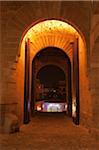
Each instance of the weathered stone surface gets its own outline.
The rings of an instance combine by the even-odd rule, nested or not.
[[[13,114],[9,113],[7,114],[5,114],[4,128],[4,132],[7,133],[13,133],[19,131],[19,121],[17,116]]]
[[[21,130],[21,132],[8,135],[9,134],[3,134],[5,135],[0,134],[0,138],[1,146],[2,150],[12,150],[16,149],[21,150],[64,150],[98,150],[99,148],[99,140],[97,136],[96,137],[93,131],[93,135],[91,130],[91,132],[81,126],[76,126],[72,123],[70,118],[66,117],[65,114],[40,114],[42,115],[37,115],[34,117],[32,119],[30,123],[31,124],[21,126],[20,132]]]
[[[99,80],[98,75],[99,71],[98,66],[99,68],[99,46],[98,41],[99,37],[99,10],[98,8],[99,2],[95,2],[92,8],[90,2],[91,1],[77,1],[73,2],[69,1],[49,2],[45,1],[45,2],[38,1],[28,2],[8,2],[4,2],[0,2],[0,103],[9,103],[13,101],[18,101],[18,113],[15,109],[17,115],[22,119],[23,113],[23,103],[24,105],[23,99],[24,91],[19,89],[24,89],[24,70],[21,69],[24,68],[24,62],[21,60],[24,60],[24,54],[18,61],[16,65],[17,69],[12,70],[13,65],[16,59],[16,56],[20,53],[20,49],[19,45],[24,31],[32,24],[36,21],[41,20],[54,18],[57,19],[61,19],[65,20],[74,26],[77,30],[81,32],[85,40],[87,46],[86,55],[86,61],[89,65],[88,67],[86,64],[86,70],[89,69],[88,75],[84,77],[83,72],[81,72],[80,77],[84,80],[80,83],[81,89],[81,93],[83,96],[81,100],[81,111],[84,110],[86,115],[85,120],[90,112],[92,121],[95,113],[96,117],[92,126],[96,125],[99,117],[98,106],[99,102],[98,97],[95,93],[93,97],[93,91],[98,94],[99,90]],[[13,124],[13,120],[11,123],[11,115],[7,116],[7,120],[10,120],[8,124],[9,128],[5,127],[7,131],[11,131],[11,124]],[[88,84],[87,91],[83,91],[82,88],[86,87]],[[87,99],[88,94],[91,95],[90,99]],[[82,70],[83,66],[80,64],[80,69]],[[80,60],[83,60],[82,56]],[[90,67],[94,67],[94,69]],[[87,109],[87,115],[86,111]],[[91,38],[91,43],[90,41]]]

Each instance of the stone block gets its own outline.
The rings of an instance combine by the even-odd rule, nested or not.
[[[99,140],[99,129],[93,128],[89,128],[89,132],[91,136],[98,140]]]
[[[12,133],[20,131],[19,130],[19,121],[17,116],[13,114],[9,113],[7,114],[5,114],[5,118],[4,127],[4,132],[7,133]]]

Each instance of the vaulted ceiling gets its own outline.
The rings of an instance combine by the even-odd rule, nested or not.
[[[40,22],[29,29],[25,36],[23,41],[24,41],[28,38],[29,38],[33,46],[33,50],[34,52],[38,52],[40,50],[49,46],[55,47],[63,49],[70,58],[72,57],[72,51],[71,44],[69,43],[73,42],[74,38],[79,37],[79,35],[77,31],[70,25],[62,21],[56,20],[48,20]]]

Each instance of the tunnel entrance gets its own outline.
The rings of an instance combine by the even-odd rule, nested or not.
[[[38,53],[37,54],[33,60],[32,65],[32,86],[31,90],[32,88],[31,94],[32,92],[32,100],[31,98],[32,106],[32,113],[33,115],[36,111],[45,112],[65,112],[70,116],[71,116],[72,110],[71,90],[71,74],[70,69],[71,71],[71,65],[70,61],[68,57],[61,49],[54,47],[48,47],[42,50]]]
[[[37,87],[36,85],[36,91],[35,91],[38,96],[36,99],[35,104],[36,102],[36,111],[45,112],[62,112],[66,111],[66,91],[65,87],[66,89],[65,73],[58,67],[54,65],[47,65],[43,67],[42,67],[37,74],[36,83]]]
[[[36,80],[37,74],[34,74],[35,70],[35,68],[33,62],[34,61],[36,56],[39,57],[39,52],[42,52],[45,48],[46,52],[51,50],[53,48],[53,52],[60,49],[61,51],[65,53],[66,59],[69,60],[68,63],[70,67],[68,67],[68,73],[65,74],[68,75],[68,79],[66,85],[68,85],[68,89],[72,88],[71,89],[70,92],[66,92],[66,99],[68,99],[69,104],[67,104],[68,106],[68,111],[70,116],[72,116],[74,124],[79,124],[80,116],[80,110],[83,116],[84,109],[85,107],[80,107],[80,103],[83,106],[84,94],[85,87],[84,84],[86,84],[86,93],[87,91],[87,82],[84,83],[83,81],[87,81],[86,76],[86,67],[85,69],[86,62],[85,49],[85,45],[83,40],[81,36],[77,30],[69,24],[63,21],[57,20],[45,20],[34,25],[28,30],[23,39],[21,45],[20,64],[19,64],[24,71],[24,78],[22,78],[22,84],[24,79],[24,89],[23,88],[24,98],[21,93],[20,95],[22,96],[20,97],[24,99],[24,108],[22,104],[22,106],[24,111],[24,123],[28,123],[31,117],[32,111],[32,109],[35,110],[35,90]],[[56,64],[60,65],[58,67],[62,69],[63,65],[59,62]],[[46,65],[53,65],[53,62],[52,64],[46,63]],[[57,56],[58,52],[55,52],[56,57]],[[44,61],[46,62],[48,55]],[[54,66],[56,62],[54,58]],[[62,62],[65,59],[61,58]],[[40,69],[45,65],[42,65],[41,68],[37,67]],[[80,82],[80,87],[79,84],[79,80]],[[67,70],[65,67],[65,71]],[[50,54],[49,51],[48,54]]]

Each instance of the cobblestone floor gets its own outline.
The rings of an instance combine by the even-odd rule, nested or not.
[[[22,125],[19,133],[9,134],[10,135],[4,134],[5,135],[0,135],[0,139],[1,143],[0,146],[0,150],[99,150],[99,146],[98,139],[93,139],[95,138],[91,137],[89,133],[86,129],[81,127],[82,126],[77,126],[72,123],[72,119],[67,117],[65,114],[41,114],[34,117],[33,117],[30,123],[26,125]]]

